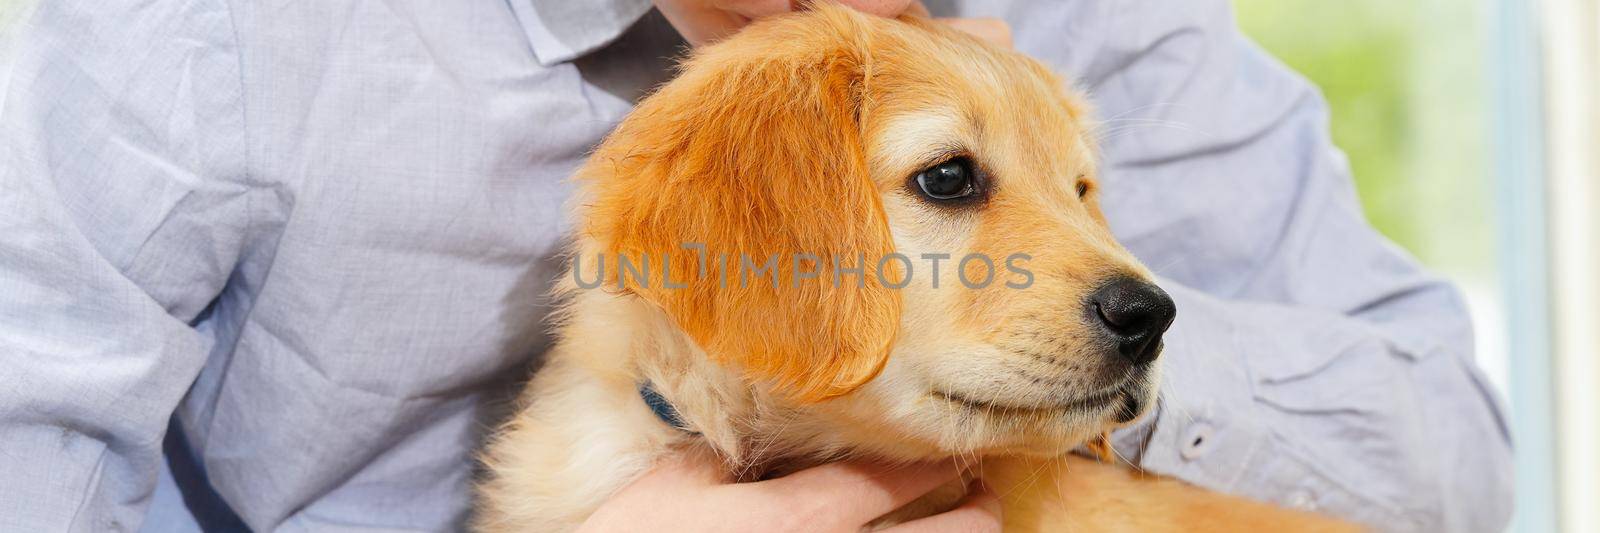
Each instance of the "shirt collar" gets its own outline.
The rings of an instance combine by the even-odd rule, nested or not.
[[[512,10],[524,29],[539,63],[547,67],[573,60],[605,46],[618,38],[652,7],[649,0],[509,0]]]

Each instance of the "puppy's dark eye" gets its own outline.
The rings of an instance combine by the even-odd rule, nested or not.
[[[1077,196],[1081,199],[1085,197],[1088,193],[1090,189],[1090,186],[1087,181],[1079,180],[1076,184],[1076,190]]]
[[[970,159],[959,157],[944,162],[919,172],[915,178],[916,184],[924,195],[935,200],[952,200],[970,196],[977,191],[973,181],[973,170]]]

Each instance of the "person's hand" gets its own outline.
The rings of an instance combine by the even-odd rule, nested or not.
[[[672,25],[691,45],[698,46],[716,41],[731,34],[756,19],[788,12],[798,8],[801,3],[794,0],[653,0],[656,6]],[[837,0],[841,4],[872,15],[893,17],[908,13],[928,17],[928,11],[919,0]],[[951,26],[996,44],[1010,47],[1010,28],[1000,19],[973,18],[969,19],[939,19]]]
[[[718,462],[702,454],[688,454],[667,460],[607,500],[578,530],[583,533],[654,531],[735,532],[758,531],[785,532],[859,532],[864,525],[961,476],[954,462],[921,463],[894,467],[847,461],[819,466],[774,479],[747,483],[731,483]],[[998,532],[1001,528],[999,499],[977,482],[957,509],[901,524],[885,530],[893,533]]]

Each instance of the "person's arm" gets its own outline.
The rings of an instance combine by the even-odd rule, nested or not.
[[[1425,283],[1398,289],[1362,313],[1343,314],[1300,306],[1224,299],[1168,283],[1181,312],[1168,341],[1162,402],[1146,426],[1120,435],[1119,449],[1143,468],[1202,485],[1292,507],[1333,514],[1387,530],[1422,531],[1500,531],[1510,517],[1510,444],[1496,405],[1471,364],[1471,332],[1455,294],[1445,284]],[[1410,329],[1404,333],[1389,333],[1388,328]]]
[[[0,402],[0,531],[137,531],[156,482],[167,420],[200,369],[211,346],[195,328],[223,287],[244,244],[258,190],[246,183],[240,81],[227,8],[222,2],[156,3],[48,0],[12,24],[0,90]]]
[[[1118,435],[1118,451],[1144,468],[1212,488],[1353,519],[1387,530],[1499,531],[1508,520],[1511,502],[1510,442],[1496,401],[1474,368],[1471,329],[1462,301],[1451,286],[1430,275],[1367,224],[1354,193],[1348,167],[1329,136],[1326,110],[1316,89],[1242,37],[1225,0],[1188,2],[1018,2],[1007,7],[973,3],[961,12],[940,15],[1002,16],[1012,23],[1018,49],[1052,63],[1088,91],[1098,110],[1104,158],[1104,207],[1116,235],[1157,274],[1178,305],[1177,320],[1167,340],[1162,404],[1145,425]]]

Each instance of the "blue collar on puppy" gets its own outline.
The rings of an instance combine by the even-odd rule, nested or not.
[[[660,420],[677,429],[691,433],[698,433],[689,430],[689,428],[675,407],[657,391],[649,381],[643,381],[638,386],[638,392],[645,403]]]

